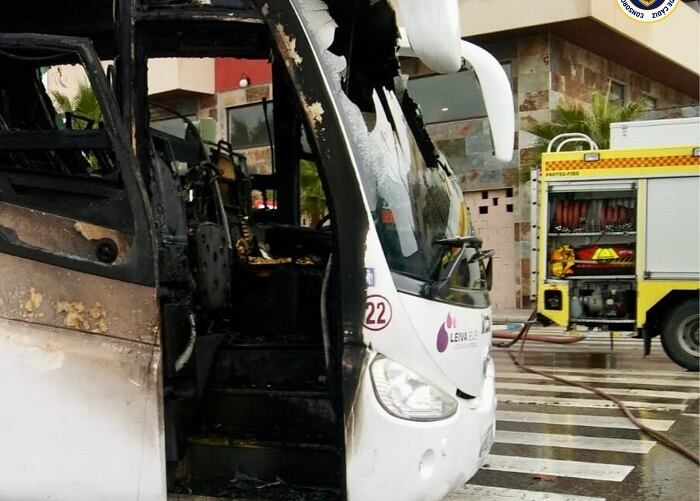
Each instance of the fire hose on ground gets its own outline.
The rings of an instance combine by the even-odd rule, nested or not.
[[[524,348],[527,340],[555,344],[570,344],[582,341],[585,337],[580,335],[565,339],[549,336],[534,335],[528,337],[528,332],[536,317],[536,311],[533,311],[528,320],[520,331],[516,334],[501,332],[494,332],[492,337],[500,339],[509,339],[505,342],[493,343],[494,347],[509,348],[521,341],[517,358],[514,354],[509,353],[514,364],[523,371],[541,376],[572,386],[582,388],[612,402],[618,406],[621,411],[639,430],[696,463],[700,465],[700,457],[683,445],[671,438],[646,426],[636,418],[622,401],[599,388],[583,383],[573,381],[557,375],[541,371],[528,367],[524,362]]]

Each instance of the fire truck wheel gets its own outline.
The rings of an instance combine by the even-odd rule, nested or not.
[[[668,356],[675,362],[686,369],[692,371],[698,371],[700,354],[699,341],[700,307],[700,302],[696,299],[692,299],[683,302],[669,313],[664,320],[661,329],[661,341],[664,349]]]

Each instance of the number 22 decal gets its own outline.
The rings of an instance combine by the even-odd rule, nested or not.
[[[373,331],[378,331],[384,329],[390,322],[392,318],[392,309],[388,300],[380,295],[371,295],[367,297],[365,315],[363,323],[364,327]]]

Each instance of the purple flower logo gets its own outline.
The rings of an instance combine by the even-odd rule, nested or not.
[[[438,332],[437,337],[436,345],[438,352],[442,353],[446,350],[449,342],[449,337],[447,329],[450,329],[456,327],[456,320],[448,313],[447,317],[445,321],[441,326]]]

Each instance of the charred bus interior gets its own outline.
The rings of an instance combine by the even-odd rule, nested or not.
[[[275,106],[266,110],[272,148],[266,174],[249,174],[245,158],[230,143],[204,144],[191,124],[185,121],[183,138],[150,129],[154,169],[153,183],[162,187],[165,220],[161,228],[165,254],[160,272],[164,330],[164,369],[166,413],[166,441],[172,489],[212,494],[235,494],[272,483],[266,490],[287,490],[288,484],[337,491],[342,467],[342,414],[338,408],[334,359],[328,334],[327,304],[334,228],[328,212],[310,226],[302,226],[300,169],[317,169],[318,161],[310,146],[294,92],[273,56]]]
[[[264,168],[251,173],[237,145],[222,141],[211,145],[200,140],[196,129],[182,117],[184,134],[178,137],[143,126],[149,133],[153,194],[160,193],[163,220],[155,219],[161,234],[161,306],[163,313],[164,393],[169,490],[176,492],[222,496],[324,498],[340,497],[343,480],[343,427],[336,344],[330,341],[330,292],[334,225],[328,210],[309,226],[302,225],[302,170],[311,170],[320,184],[320,162],[295,89],[265,25],[244,13],[236,25],[207,18],[180,18],[167,6],[156,6],[142,13],[143,57],[238,57],[267,60],[272,65],[274,106],[264,105],[265,134],[269,136],[270,155]],[[135,110],[145,105],[142,92],[134,96]],[[137,83],[144,77],[134,74]]]
[[[345,329],[338,304],[340,281],[335,259],[339,251],[338,210],[348,219],[353,210],[328,194],[326,213],[310,226],[302,224],[302,171],[311,172],[321,187],[328,188],[329,161],[320,157],[301,98],[282,54],[252,1],[226,0],[211,3],[161,0],[117,2],[94,0],[87,2],[45,2],[42,16],[31,15],[20,7],[7,7],[8,14],[0,22],[0,33],[34,33],[89,38],[105,68],[137,158],[155,221],[161,333],[166,460],[169,492],[247,498],[314,499],[343,497],[345,480],[344,418],[341,364]],[[0,132],[8,133],[0,141],[0,201],[35,210],[51,209],[71,219],[99,224],[120,234],[128,245],[134,241],[138,219],[128,205],[121,158],[109,147],[110,130],[102,121],[59,110],[43,79],[48,65],[82,65],[88,73],[101,64],[51,48],[51,40],[39,38],[28,48],[0,47]],[[236,144],[203,142],[194,124],[181,114],[148,101],[147,60],[165,57],[231,57],[268,60],[272,66],[274,104],[266,112],[271,155],[265,173],[251,173]],[[363,111],[372,111],[372,92],[383,85],[390,89],[398,72],[394,31],[385,29],[393,19],[393,12],[386,2],[329,2],[330,12],[339,25],[331,51],[345,55],[349,66],[344,78],[345,91]],[[104,241],[97,259],[101,265],[119,262],[124,249]],[[181,121],[177,134],[149,126],[155,114]],[[433,165],[438,161],[429,139],[418,137],[427,162]],[[152,263],[139,262],[130,277],[139,282],[138,274]],[[32,131],[32,141],[13,136],[17,130]],[[37,140],[46,141],[37,152]]]
[[[235,22],[220,20],[222,12],[216,9],[199,20],[197,12],[155,1],[148,9],[138,10],[139,21],[130,42],[137,46],[138,61],[117,61],[108,71],[122,103],[130,103],[129,122],[136,124],[139,162],[152,205],[157,232],[162,333],[165,440],[170,492],[267,498],[281,496],[336,498],[340,495],[343,466],[343,431],[336,354],[328,338],[328,300],[334,225],[329,212],[310,226],[302,226],[300,168],[317,172],[318,162],[298,104],[299,100],[262,20],[242,11]],[[48,66],[82,66],[80,58],[49,49],[4,49],[0,53],[0,131],[55,132],[57,144],[37,152],[32,144],[9,144],[10,136],[3,137],[0,165],[3,175],[2,201],[36,209],[48,206],[72,218],[99,223],[128,235],[134,232],[132,216],[124,212],[124,187],[100,121],[85,121],[76,113],[61,114],[41,79]],[[194,125],[179,114],[147,103],[145,62],[151,57],[240,57],[269,60],[273,68],[275,105],[267,110],[272,153],[265,174],[249,174],[245,159],[230,142],[204,143]],[[181,121],[180,134],[164,132],[147,126],[150,115],[157,113]],[[110,38],[77,28],[70,35],[88,35],[101,51],[100,59],[112,59]],[[47,25],[47,34],[57,30]]]

